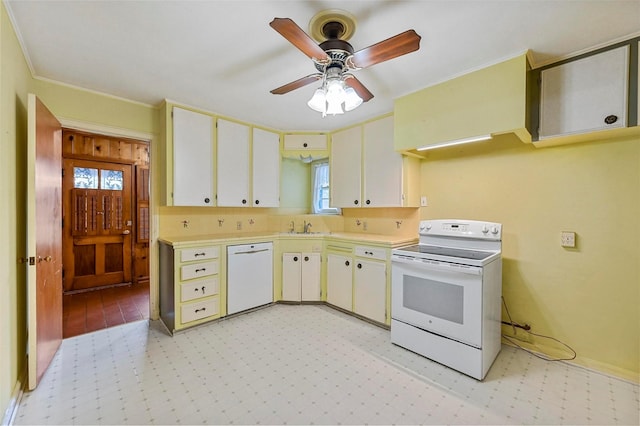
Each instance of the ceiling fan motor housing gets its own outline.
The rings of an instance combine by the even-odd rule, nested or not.
[[[346,59],[353,54],[354,50],[350,43],[343,40],[335,39],[328,39],[320,44],[320,46],[327,54],[331,60],[328,65],[324,65],[316,63],[315,65],[317,70],[321,72],[328,68],[335,67],[345,68]]]

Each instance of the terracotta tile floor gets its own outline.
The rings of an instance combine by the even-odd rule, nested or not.
[[[63,337],[66,338],[118,325],[149,318],[149,286],[148,282],[75,294],[63,296]]]

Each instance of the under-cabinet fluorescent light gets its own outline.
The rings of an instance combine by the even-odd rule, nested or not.
[[[491,139],[493,137],[490,135],[483,135],[479,136],[461,139],[439,143],[434,144],[416,148],[417,151],[421,151],[438,148],[451,146],[469,143],[483,141]]]

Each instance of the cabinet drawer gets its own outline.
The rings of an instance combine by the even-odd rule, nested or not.
[[[187,262],[197,260],[203,260],[217,258],[219,257],[219,247],[217,246],[209,247],[203,247],[184,249],[180,250],[180,262]]]
[[[181,266],[181,280],[185,280],[217,274],[219,269],[219,261],[213,261],[211,262],[204,262],[193,264]]]
[[[213,298],[193,303],[186,304],[181,306],[181,323],[183,324],[219,314],[219,297],[213,297]]]
[[[369,258],[381,260],[387,260],[387,250],[383,248],[378,248],[362,246],[356,246],[355,251],[356,256]]]
[[[327,139],[326,135],[309,135],[289,134],[284,135],[284,150],[327,150]]]
[[[215,276],[208,279],[190,282],[181,285],[181,301],[184,302],[200,298],[214,295],[219,293],[219,277]]]

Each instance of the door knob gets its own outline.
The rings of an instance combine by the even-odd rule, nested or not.
[[[51,262],[52,261],[52,257],[51,256],[47,256],[43,258],[44,257],[38,256],[38,262],[43,262],[43,261],[47,262]]]

